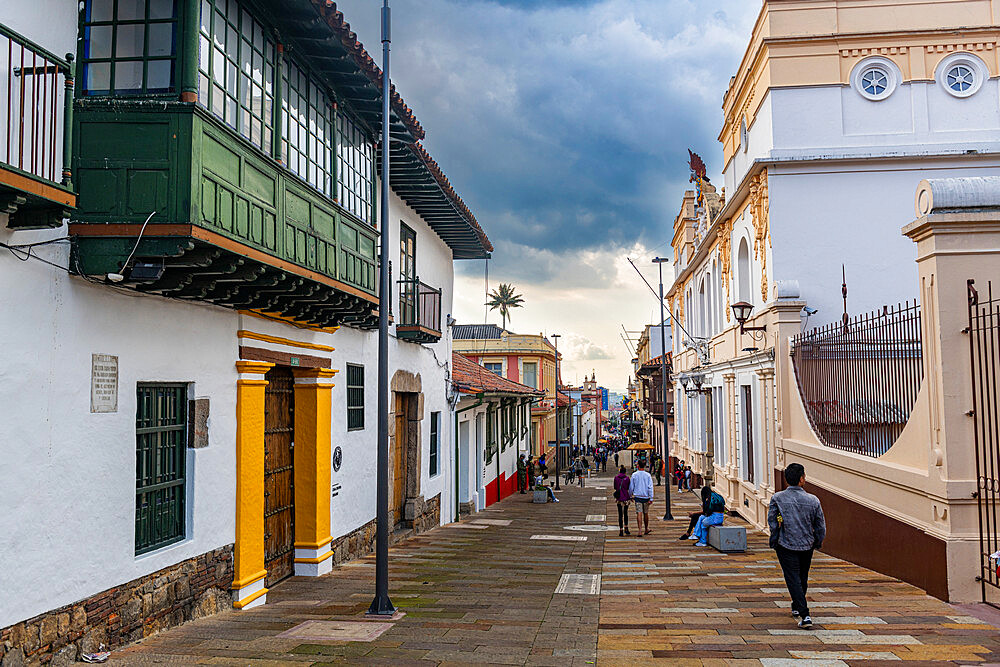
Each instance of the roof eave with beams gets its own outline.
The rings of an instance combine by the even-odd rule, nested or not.
[[[367,52],[332,0],[261,0],[273,8],[272,17],[287,48],[302,55],[320,77],[339,93],[375,136],[380,135],[382,106],[382,71]],[[390,123],[390,186],[403,201],[422,217],[452,250],[454,259],[480,259],[489,257],[493,247],[477,220],[455,191],[438,165],[418,142],[425,137],[421,124],[391,84]]]

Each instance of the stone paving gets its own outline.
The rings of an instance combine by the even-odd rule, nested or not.
[[[724,555],[677,539],[684,526],[653,521],[651,536],[618,538],[616,510],[608,477],[589,480],[586,488],[571,487],[559,494],[560,504],[533,505],[530,495],[515,495],[471,519],[436,529],[393,547],[390,553],[391,598],[406,616],[391,622],[363,618],[373,593],[374,557],[345,564],[321,579],[292,578],[270,589],[267,605],[245,612],[230,612],[184,625],[115,652],[110,663],[184,665],[483,664],[571,665],[660,664],[697,665],[850,665],[880,661],[912,661],[930,664],[1000,664],[1000,629],[893,579],[818,553],[810,580],[814,631],[799,631],[791,617],[779,567],[762,534],[750,533],[748,554]],[[675,503],[676,518],[696,508],[695,494],[684,493]],[[653,512],[663,513],[661,486]]]

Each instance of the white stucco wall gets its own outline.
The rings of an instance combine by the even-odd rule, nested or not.
[[[0,254],[0,313],[0,346],[7,352],[0,368],[0,403],[4,426],[0,455],[8,464],[0,468],[0,532],[6,536],[0,543],[0,627],[77,600],[234,541],[234,512],[219,512],[220,507],[233,507],[235,480],[235,403],[237,344],[235,333],[238,314],[221,308],[124,293],[68,276],[66,272],[32,260],[21,262],[4,250]],[[209,447],[187,451],[187,539],[138,558],[134,554],[136,382],[191,382],[190,396],[210,398]],[[118,410],[114,413],[90,413],[91,355],[97,353],[119,356]],[[66,231],[12,232],[6,229],[6,216],[0,216],[0,241],[10,244],[60,236]],[[68,245],[58,243],[35,252],[60,266],[68,266]]]

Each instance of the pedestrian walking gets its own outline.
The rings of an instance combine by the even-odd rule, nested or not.
[[[631,475],[630,479],[629,492],[635,504],[637,514],[638,536],[650,535],[649,522],[649,509],[653,499],[653,484],[651,475],[645,469],[645,460],[640,458],[638,464],[638,470]]]
[[[653,457],[653,468],[655,472],[656,480],[656,485],[659,486],[661,485],[662,468],[662,459],[654,454]]]
[[[533,458],[533,456],[529,454],[526,460],[526,470],[527,476],[529,480],[534,480],[535,476],[535,464]]]
[[[684,483],[684,490],[691,491],[692,489],[692,483],[693,473],[690,466],[686,466],[684,470],[683,485]]]
[[[817,497],[805,491],[802,487],[805,477],[804,467],[798,463],[792,463],[783,471],[788,488],[775,494],[770,501],[768,513],[768,524],[770,531],[770,546],[775,549],[791,599],[792,616],[799,619],[799,628],[808,629],[812,627],[806,596],[808,588],[808,575],[814,550],[821,548],[826,535],[825,519],[820,502]]]
[[[619,533],[620,537],[630,534],[628,526],[628,508],[631,497],[629,491],[630,479],[624,466],[621,466],[618,474],[614,479],[614,496],[618,511]]]
[[[616,467],[619,467],[619,455],[617,451],[614,454],[614,463]]]
[[[518,490],[520,494],[525,494],[527,486],[527,468],[524,454],[519,454],[517,461],[517,470],[516,468]]]

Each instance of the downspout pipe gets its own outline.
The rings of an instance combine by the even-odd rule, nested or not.
[[[456,522],[460,521],[459,498],[460,493],[459,470],[459,415],[464,412],[482,406],[484,399],[484,394],[481,392],[475,395],[477,402],[471,405],[461,409],[455,410],[454,439],[455,444],[454,449],[455,471],[456,471],[454,483],[455,487],[454,520]]]

